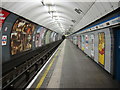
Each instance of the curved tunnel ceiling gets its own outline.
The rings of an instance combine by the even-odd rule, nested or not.
[[[63,33],[68,32],[66,31],[73,30],[70,32],[74,32],[83,27],[80,25],[86,25],[90,23],[90,21],[85,23],[84,21],[87,14],[88,16],[89,12],[96,3],[99,0],[92,0],[92,2],[89,2],[89,0],[86,1],[88,2],[80,2],[80,0],[76,0],[70,1],[72,0],[66,0],[66,2],[63,1],[65,0],[56,0],[58,1],[52,0],[26,0],[27,1],[28,2],[24,2],[25,0],[20,0],[22,2],[18,2],[18,0],[14,0],[11,2],[10,2],[11,0],[3,0],[2,3],[2,7],[17,14],[26,18],[32,21],[48,28],[52,30],[62,34]],[[112,1],[110,4],[111,6],[112,4],[111,9],[114,6],[114,9],[111,10],[111,11],[115,9],[117,8],[117,4],[114,4]],[[95,18],[94,16],[94,20],[98,18],[99,17]],[[105,0],[110,2],[111,0]],[[108,7],[104,7],[105,10]],[[97,9],[100,9],[97,7],[96,5]],[[102,14],[105,15],[105,13]],[[100,3],[102,4],[101,1]],[[106,14],[108,13],[107,11]],[[118,1],[120,0],[116,0]],[[105,6],[104,4],[103,6]],[[101,12],[103,12],[102,10]],[[29,2],[30,1],[32,2]]]

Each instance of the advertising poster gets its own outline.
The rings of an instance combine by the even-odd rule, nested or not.
[[[40,36],[40,32],[41,28],[39,28],[36,33],[35,36],[35,47],[39,47],[39,42],[42,42],[39,40]]]
[[[85,41],[85,37],[86,36],[82,35],[82,48],[83,52],[85,48],[84,49],[85,45],[84,47]]]
[[[54,32],[52,32],[51,35],[51,42],[53,42],[53,38]]]
[[[85,42],[86,40],[85,46],[87,50],[88,48],[88,35],[85,35]]]
[[[50,37],[51,31],[49,29],[46,34],[46,41],[45,39],[46,44],[50,43]]]
[[[44,27],[43,29],[43,27],[39,27],[36,33],[35,46],[38,47],[42,46],[42,36]]]
[[[77,36],[74,36],[74,42],[76,46],[78,44],[77,40]]]
[[[2,25],[7,17],[10,13],[2,9],[1,8],[0,15],[0,27],[1,29]]]
[[[45,44],[44,43],[44,40],[46,29],[44,28],[43,27],[40,34],[41,38],[41,45]]]
[[[11,54],[14,55],[20,52],[26,51],[31,49],[32,47],[32,35],[35,29],[35,25],[23,19],[19,18],[20,19],[17,19],[12,29],[11,34]]]
[[[98,46],[98,52],[99,50],[98,56],[98,60],[100,64],[104,65],[105,59],[105,34],[106,33],[102,32],[98,34],[99,41]]]
[[[78,46],[80,49],[80,36],[76,37],[79,39],[77,39],[78,41]]]
[[[3,35],[2,38],[2,46],[8,45],[7,44],[7,35]]]
[[[55,34],[54,32],[53,41],[55,41],[56,32]]]
[[[58,39],[58,34],[56,32],[55,41],[59,40]]]
[[[82,36],[80,34],[80,49],[82,49]]]
[[[94,34],[92,34],[91,37],[91,57],[94,58]]]

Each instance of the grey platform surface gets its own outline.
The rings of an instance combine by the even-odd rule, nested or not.
[[[119,83],[112,79],[109,74],[98,65],[92,60],[89,58],[81,51],[71,42],[68,40],[64,40],[64,41],[61,45],[59,49],[60,49],[59,53],[56,57],[54,63],[48,73],[41,87],[42,88],[120,88],[120,83]],[[33,86],[33,88],[36,87],[36,86],[42,75],[40,75]]]
[[[115,88],[119,87],[120,84],[118,83],[109,76],[105,71],[100,68],[102,67],[100,67],[89,58],[81,51],[74,45],[68,40],[66,40],[65,48],[64,52],[64,56],[62,64],[62,69],[60,83],[60,88]]]

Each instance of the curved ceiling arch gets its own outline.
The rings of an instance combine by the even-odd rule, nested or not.
[[[73,25],[73,22],[71,20],[65,19],[60,17],[60,19],[54,21],[50,21],[47,19],[43,21],[46,25],[47,25],[51,23],[61,23],[61,21],[64,22],[69,23],[67,24]]]
[[[71,33],[76,31],[77,30],[78,30],[84,26],[86,26],[89,22],[90,24],[90,20],[94,21],[96,19],[98,19],[99,14],[102,13],[105,15],[111,10],[115,10],[108,7],[106,5],[101,2],[97,4],[95,3],[100,0],[92,0],[92,2],[77,2],[71,1],[73,2],[65,1],[65,2],[58,0],[55,3],[54,0],[40,0],[40,1],[38,0],[38,2],[21,2],[17,1],[19,2],[11,2],[7,1],[8,2],[2,2],[2,7],[10,11],[19,15],[36,23],[40,25],[44,26],[49,29],[53,30],[60,33],[65,32],[67,32],[64,30],[67,30],[71,28],[73,28],[73,32],[72,30]],[[94,13],[95,10],[100,10],[100,13]],[[106,8],[101,8],[97,6],[102,5]],[[117,8],[116,4],[117,5],[119,3],[114,3],[115,6],[112,7]],[[41,3],[41,1],[44,1],[44,4]],[[95,9],[96,6],[99,9]],[[114,4],[112,3],[113,2],[107,4]],[[48,1],[50,2],[48,3],[47,1]],[[112,5],[108,5],[110,6]],[[94,20],[92,20],[93,18]],[[58,23],[55,23],[56,22]]]
[[[76,19],[80,16],[76,14],[78,13],[74,13],[73,11],[75,11],[68,8],[69,7],[61,6],[61,7],[57,7],[58,9],[58,11],[56,11],[60,14],[59,15],[63,14],[70,17],[71,19],[75,19],[78,20]],[[71,13],[72,11],[73,13]]]

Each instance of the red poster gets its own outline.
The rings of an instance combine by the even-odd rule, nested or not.
[[[2,25],[4,22],[6,18],[10,13],[4,10],[0,10],[0,27],[2,27]]]

